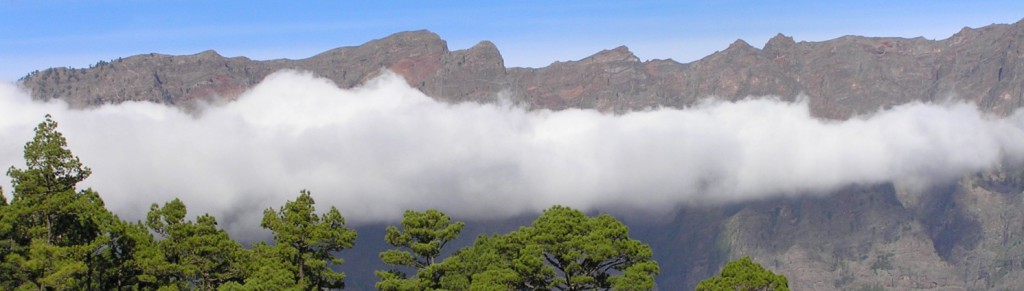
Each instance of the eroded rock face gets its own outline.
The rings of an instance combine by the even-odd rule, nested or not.
[[[486,41],[466,50],[450,51],[445,41],[430,31],[402,32],[358,46],[337,48],[306,59],[255,61],[243,57],[225,58],[211,51],[188,56],[140,55],[99,64],[89,69],[52,68],[32,74],[20,81],[39,99],[65,99],[75,107],[139,100],[189,107],[196,101],[229,101],[276,70],[289,69],[308,71],[330,79],[343,88],[353,87],[388,69],[404,76],[410,85],[439,100],[451,102],[493,102],[504,91],[503,97],[531,108],[561,109],[570,108],[592,108],[607,112],[624,112],[656,107],[683,107],[708,97],[734,101],[752,96],[774,95],[784,100],[795,100],[799,94],[805,94],[815,116],[840,119],[914,101],[931,101],[955,98],[973,101],[984,109],[999,114],[1007,114],[1024,103],[1024,23],[993,25],[977,29],[965,28],[948,39],[937,40],[848,36],[821,42],[794,42],[792,38],[779,34],[758,50],[740,39],[725,49],[688,65],[669,60],[642,61],[624,46],[603,51],[579,61],[557,62],[542,68],[506,68],[497,47]]]
[[[1021,169],[1001,169],[969,176],[923,194],[902,193],[891,185],[848,188],[828,196],[793,199],[779,199],[743,205],[741,210],[728,216],[714,242],[726,246],[723,250],[729,257],[747,255],[788,276],[794,289],[824,290],[890,289],[901,290],[921,289],[932,290],[995,290],[1014,289],[1024,283],[1024,201]],[[690,279],[705,276],[688,269]]]
[[[31,74],[21,80],[22,84],[31,91],[34,98],[45,100],[54,99],[64,99],[77,108],[129,101],[148,101],[173,105],[187,105],[199,100],[217,100],[233,98],[259,82],[268,74],[278,69],[273,62],[255,62],[243,57],[233,58],[225,58],[212,51],[206,51],[198,54],[186,56],[173,56],[157,54],[139,55],[107,62],[101,62],[89,69],[54,68]]]

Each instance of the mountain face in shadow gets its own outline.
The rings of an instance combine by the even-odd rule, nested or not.
[[[402,32],[357,46],[337,48],[305,59],[257,61],[243,57],[227,58],[211,51],[185,56],[149,54],[102,62],[88,69],[53,68],[31,73],[19,81],[37,100],[64,99],[77,109],[129,101],[147,101],[199,111],[199,102],[229,102],[273,72],[284,69],[308,71],[329,79],[342,88],[352,88],[380,74],[385,69],[398,73],[413,87],[442,102],[511,102],[534,110],[580,108],[619,113],[658,107],[686,107],[709,98],[736,100],[769,94],[790,102],[805,97],[815,117],[838,120],[916,101],[968,100],[990,113],[1007,115],[1024,104],[1024,25],[1023,21],[962,30],[944,40],[848,36],[821,42],[798,42],[780,33],[760,49],[739,40],[723,50],[689,64],[665,60],[643,61],[623,46],[603,51],[578,61],[556,62],[544,68],[507,68],[496,45],[484,41],[468,49],[451,51],[439,36],[429,31]],[[899,289],[959,290],[1014,289],[1024,285],[1024,172],[1019,165],[1004,165],[999,169],[968,175],[920,194],[910,193],[891,184],[850,186],[834,193],[711,206],[680,206],[671,216],[660,219],[624,218],[634,236],[651,245],[662,268],[657,284],[661,290],[690,289],[730,260],[746,255],[788,278],[796,290]],[[353,287],[372,288],[372,268],[378,252],[386,247],[382,237],[361,237],[357,249],[345,253]],[[462,244],[479,234],[499,232],[529,221],[527,217],[501,222],[469,222]],[[360,233],[381,236],[383,226],[375,226]]]

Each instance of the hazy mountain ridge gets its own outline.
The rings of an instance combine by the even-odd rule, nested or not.
[[[690,105],[710,95],[733,101],[751,96],[776,95],[787,101],[805,93],[815,116],[840,119],[914,101],[938,101],[950,96],[975,102],[981,109],[1005,116],[1024,103],[1024,21],[963,30],[944,40],[857,37],[849,36],[822,42],[796,42],[780,33],[759,50],[740,40],[704,59],[684,64],[669,60],[642,61],[624,46],[604,51],[578,61],[557,62],[543,68],[506,68],[497,47],[486,41],[466,50],[449,51],[444,41],[430,31],[403,32],[358,46],[334,49],[303,60],[253,61],[243,57],[225,58],[210,50],[191,56],[142,55],[101,63],[90,69],[55,68],[33,73],[20,81],[38,99],[64,99],[78,108],[140,99],[190,108],[197,100],[219,102],[234,98],[275,71],[286,68],[310,71],[346,88],[357,86],[386,68],[403,75],[410,85],[440,100],[490,102],[500,95],[529,108],[593,108],[610,112],[622,112],[660,106],[678,107]],[[680,285],[691,287],[716,271],[727,259],[748,255],[789,277],[795,289],[851,289],[877,287],[903,289],[1001,289],[1024,285],[1024,211],[1022,173],[1009,164],[1006,169],[968,176],[924,195],[913,195],[888,184],[851,186],[830,196],[789,198],[714,207],[682,207],[672,221],[648,225],[639,220],[626,220],[640,239],[651,244],[663,268],[658,284],[669,291]],[[371,236],[361,242],[384,242]],[[372,260],[376,253],[359,250]],[[353,274],[352,279],[373,280]]]

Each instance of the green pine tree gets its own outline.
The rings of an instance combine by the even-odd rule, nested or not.
[[[187,210],[183,202],[177,198],[160,207],[156,204],[152,205],[147,217],[146,223],[150,230],[163,238],[155,244],[160,251],[146,254],[148,258],[143,263],[149,279],[154,279],[157,286],[170,287],[181,289],[192,287],[207,290],[212,290],[225,283],[232,282],[243,282],[245,273],[244,267],[248,257],[240,244],[230,238],[226,231],[219,228],[215,218],[207,214],[197,217],[195,222],[185,220]]]
[[[345,273],[333,271],[329,265],[339,265],[343,263],[343,259],[335,257],[333,253],[353,247],[357,233],[346,227],[344,218],[336,208],[332,207],[327,213],[318,216],[315,212],[314,201],[309,192],[303,189],[296,201],[289,201],[277,211],[270,209],[265,210],[261,226],[272,231],[276,242],[275,251],[283,266],[293,274],[296,283],[301,289],[344,288]]]
[[[609,215],[589,217],[577,210],[561,206],[556,206],[547,210],[529,227],[524,227],[503,236],[482,236],[470,247],[461,250],[430,271],[439,273],[442,288],[454,290],[523,289],[591,290],[595,289],[648,290],[654,287],[654,277],[659,271],[658,264],[650,258],[653,254],[649,246],[637,240],[629,238],[627,227]]]
[[[384,271],[377,271],[376,275],[381,279],[376,285],[377,290],[421,290],[429,288],[437,288],[439,278],[429,272],[421,271],[438,262],[437,258],[446,244],[458,237],[464,227],[464,222],[452,222],[449,216],[437,210],[431,209],[424,212],[410,211],[405,212],[401,223],[402,229],[390,225],[386,230],[385,240],[390,244],[398,248],[379,253],[381,260],[396,269]],[[415,277],[410,278],[397,267],[411,268],[417,272]]]
[[[785,276],[776,274],[768,270],[761,265],[753,261],[748,257],[744,257],[738,260],[730,262],[725,265],[722,271],[719,275],[703,280],[696,286],[696,290],[701,291],[733,290],[746,291],[789,291],[788,280]]]
[[[11,167],[8,172],[14,191],[10,203],[0,208],[0,238],[4,255],[0,269],[5,271],[0,286],[5,288],[58,289],[109,286],[128,282],[118,282],[117,275],[107,272],[104,265],[114,264],[118,258],[107,255],[106,250],[112,246],[114,231],[119,220],[107,210],[98,194],[90,189],[78,191],[77,184],[87,178],[92,172],[67,147],[67,141],[57,129],[57,123],[48,115],[35,129],[35,137],[24,146],[25,169]]]

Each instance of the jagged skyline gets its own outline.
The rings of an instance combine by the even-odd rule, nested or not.
[[[728,46],[734,40],[743,39],[758,48],[777,32],[792,36],[798,41],[820,41],[846,35],[945,38],[963,26],[977,27],[995,23],[1012,23],[1020,19],[1024,3],[1009,1],[946,3],[927,2],[824,4],[799,2],[769,3],[737,1],[689,4],[659,1],[617,4],[597,4],[582,2],[496,4],[478,3],[474,5],[419,3],[352,4],[348,3],[312,4],[296,3],[283,7],[269,3],[106,2],[54,4],[43,2],[9,2],[0,12],[0,25],[9,29],[0,32],[0,58],[5,64],[0,71],[0,80],[13,81],[29,72],[50,67],[86,67],[98,61],[145,53],[190,54],[212,48],[227,56],[247,56],[255,59],[304,58],[335,47],[361,44],[365,40],[404,30],[428,29],[445,36],[453,49],[467,48],[482,40],[490,40],[500,47],[508,65],[514,67],[540,67],[555,61],[575,60],[618,45],[628,45],[642,60],[673,58],[682,62],[693,61]]]

